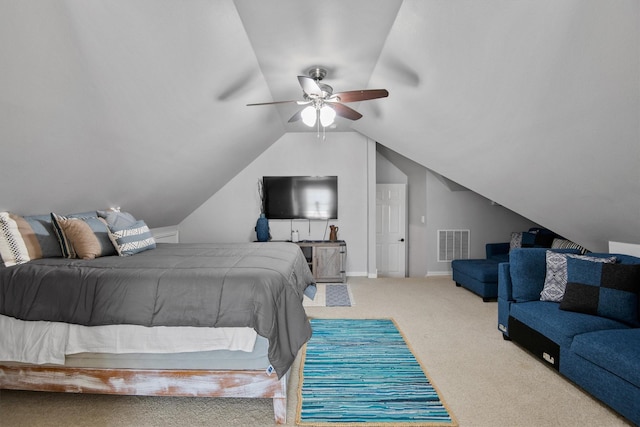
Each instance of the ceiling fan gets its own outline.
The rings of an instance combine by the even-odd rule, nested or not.
[[[357,90],[336,93],[334,94],[331,86],[321,82],[327,73],[326,69],[321,67],[313,67],[308,72],[308,76],[298,76],[298,80],[303,92],[303,101],[279,101],[247,104],[247,106],[254,106],[290,103],[294,103],[307,106],[295,113],[287,122],[291,123],[301,119],[307,126],[312,127],[316,125],[326,127],[332,125],[337,115],[350,120],[359,120],[363,115],[343,103],[348,103],[387,97],[390,93],[385,89]]]

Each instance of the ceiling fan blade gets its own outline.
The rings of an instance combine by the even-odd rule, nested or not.
[[[305,76],[298,76],[298,81],[304,92],[308,95],[318,96],[322,96],[322,90],[318,84],[315,80],[309,77]]]
[[[357,120],[361,118],[362,114],[349,107],[339,103],[331,103],[331,108],[333,108],[338,116],[351,120]]]
[[[373,89],[369,90],[358,90],[342,92],[337,93],[332,96],[339,98],[339,102],[347,103],[380,98],[387,97],[389,94],[386,89]]]
[[[295,103],[299,101],[288,100],[290,101],[277,101],[261,103],[255,103],[245,104],[248,106],[252,106],[271,105],[278,104],[291,103]]]

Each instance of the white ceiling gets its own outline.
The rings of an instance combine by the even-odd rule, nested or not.
[[[368,84],[402,2],[398,0],[355,0],[349,1],[335,0],[319,2],[301,1],[258,2],[254,0],[239,0],[235,3],[256,56],[262,75],[273,97],[262,101],[302,100],[302,91],[295,76],[302,75],[306,76],[310,68],[318,66],[328,70],[323,82],[333,87],[335,93],[349,90],[372,89]],[[289,118],[302,108],[294,104],[287,104],[276,107],[253,107],[258,108],[277,108],[287,132],[298,131],[313,131],[300,122],[288,123]],[[334,131],[345,131],[351,128],[351,120],[337,118]]]
[[[600,0],[336,0],[317,2],[302,0],[135,0],[124,2],[101,0],[0,0],[0,208],[25,213],[77,210],[119,204],[135,211],[153,226],[177,224],[286,132],[311,131],[300,123],[287,124],[297,105],[246,107],[247,103],[302,98],[296,76],[319,64],[330,71],[325,79],[336,91],[387,88],[390,97],[351,105],[365,116],[355,123],[340,118],[334,131],[358,131],[426,167],[588,247],[605,250],[608,239],[640,243],[640,1],[605,2]]]

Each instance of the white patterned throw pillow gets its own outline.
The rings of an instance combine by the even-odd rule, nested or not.
[[[24,263],[31,260],[27,246],[20,232],[18,222],[7,212],[0,212],[0,255],[6,267]]]
[[[512,249],[521,248],[522,246],[522,232],[513,232],[511,233],[510,246],[510,250]]]

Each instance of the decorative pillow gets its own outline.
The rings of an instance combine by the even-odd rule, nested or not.
[[[534,239],[534,245],[538,247],[550,248],[554,239],[556,235],[552,232],[546,229],[538,229],[535,234]]]
[[[567,257],[593,262],[604,263],[616,263],[616,257],[590,257],[590,256],[559,253],[550,250],[546,250],[546,275],[543,289],[540,295],[540,300],[544,301],[561,302],[563,298],[567,281]]]
[[[528,232],[512,232],[511,234],[510,249],[520,248],[525,247],[532,247],[535,241],[535,234]]]
[[[54,231],[50,214],[45,214],[41,215],[30,215],[22,217],[30,225],[40,246],[43,258],[61,257],[62,255],[58,239]]]
[[[109,229],[107,224],[104,219],[97,217],[94,212],[94,215],[89,217],[80,217],[91,229],[101,245],[101,251],[99,256],[106,256],[117,255],[117,251],[112,242],[109,235]],[[72,214],[70,217],[74,217]]]
[[[6,267],[24,263],[34,259],[42,258],[42,251],[40,245],[32,228],[29,224],[23,217],[7,212],[0,212],[0,255]]]
[[[67,238],[64,233],[63,229],[60,225],[59,221],[66,219],[66,217],[58,215],[52,212],[51,214],[52,224],[60,245],[61,250],[63,258],[76,258],[76,256],[71,243]]]
[[[96,217],[69,216],[67,217],[51,213],[52,222],[59,241],[63,256],[67,258],[75,258],[92,259],[96,257],[115,255],[117,252],[113,245],[109,236],[109,229],[104,221]],[[72,221],[80,221],[83,225],[76,223],[71,224]]]
[[[522,247],[522,232],[512,232],[511,235],[510,246],[510,250]]]
[[[130,226],[121,228],[115,227],[110,227],[112,241],[120,256],[128,256],[147,250],[156,248],[156,243],[149,228],[143,220],[140,220]]]
[[[640,265],[597,263],[580,259],[567,258],[567,283],[564,297],[560,305],[560,309],[585,313],[613,319],[636,327],[640,324],[638,316],[638,294],[640,290]]]
[[[105,219],[109,227],[115,227],[120,229],[133,226],[137,221],[134,216],[129,213],[120,211],[118,210],[113,209],[109,210],[101,210],[97,211],[98,217]]]
[[[71,245],[75,253],[75,257],[85,259],[92,259],[101,256],[101,245],[90,226],[84,221],[78,218],[70,218],[66,219],[58,219],[58,224],[67,240]]]
[[[585,248],[569,240],[563,239],[555,238],[552,243],[551,245],[551,249],[565,249],[567,248],[578,249],[582,255],[583,255],[589,251]]]

